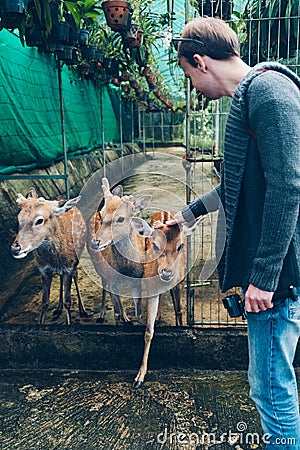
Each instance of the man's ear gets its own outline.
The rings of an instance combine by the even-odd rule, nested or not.
[[[197,64],[200,70],[202,70],[204,72],[208,71],[207,70],[205,60],[205,56],[201,56],[198,54],[194,54],[193,57],[194,60]]]

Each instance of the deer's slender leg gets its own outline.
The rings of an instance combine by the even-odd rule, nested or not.
[[[110,293],[112,302],[114,307],[114,311],[116,323],[117,325],[121,323],[127,324],[125,323],[131,323],[130,319],[128,317],[124,311],[123,308],[120,298],[120,297],[118,294]]]
[[[53,315],[53,316],[58,317],[61,315],[63,307],[63,277],[64,276],[60,275],[60,289],[59,300],[57,308],[54,310]]]
[[[71,305],[71,297],[70,290],[71,292],[72,275],[66,272],[63,276],[64,296],[64,307],[66,310],[66,322],[69,326],[71,323],[71,311],[70,313]]]
[[[88,317],[88,313],[86,312],[84,304],[82,300],[78,284],[77,275],[77,270],[75,270],[75,271],[73,274],[73,278],[75,285],[76,290],[78,299],[78,305],[79,309],[80,317]]]
[[[43,284],[42,291],[42,310],[40,320],[40,324],[44,324],[45,320],[45,318],[49,303],[50,291],[52,280],[52,272],[46,272],[42,274],[42,280]]]
[[[148,359],[150,348],[154,332],[155,319],[157,314],[159,299],[159,295],[152,297],[147,298],[147,324],[145,333],[144,338],[145,343],[144,345],[144,349],[142,361],[139,371],[133,383],[132,387],[135,389],[139,388],[143,382],[146,374],[147,373]]]
[[[175,314],[176,326],[182,326],[183,324],[182,318],[181,301],[182,287],[180,284],[175,286],[170,290],[173,302]]]
[[[132,288],[133,298],[134,303],[135,307],[135,316],[139,323],[142,324],[142,318],[141,299],[141,280],[139,279],[140,280],[135,280]]]
[[[101,323],[103,323],[106,312],[106,292],[107,294],[106,288],[107,284],[105,280],[103,278],[102,280],[102,288],[101,305],[100,312],[98,317],[96,320],[96,322]]]

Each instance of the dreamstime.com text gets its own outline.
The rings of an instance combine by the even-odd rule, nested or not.
[[[167,427],[157,435],[157,443],[162,444],[166,443],[171,444],[177,443],[183,445],[193,444],[195,445],[220,444],[227,443],[231,445],[243,444],[250,445],[255,445],[275,443],[277,445],[296,445],[296,439],[285,437],[272,439],[272,434],[266,434],[260,435],[259,433],[247,431],[247,424],[244,422],[238,422],[235,430],[230,430],[223,433],[208,432],[196,433],[187,433],[179,431],[175,432],[169,432]]]

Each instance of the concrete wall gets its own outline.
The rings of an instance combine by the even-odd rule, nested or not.
[[[138,327],[90,326],[89,327],[72,325],[70,327],[5,325],[0,327],[0,354],[1,368],[14,369],[70,369],[93,370],[117,370],[138,369],[142,356],[144,341],[144,327]],[[196,329],[169,327],[157,327],[150,352],[149,363],[149,369],[193,368],[197,369],[228,370],[246,370],[248,365],[247,337],[245,328],[217,329]],[[296,366],[300,366],[300,354],[298,349],[295,361]]]

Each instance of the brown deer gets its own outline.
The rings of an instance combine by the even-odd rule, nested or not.
[[[97,273],[101,276],[103,284],[103,292],[109,290],[114,308],[115,318],[117,323],[126,323],[130,322],[121,304],[120,294],[130,296],[134,299],[135,305],[135,314],[138,320],[141,321],[141,306],[140,302],[141,294],[141,288],[140,281],[143,276],[144,270],[144,240],[133,231],[130,225],[130,220],[136,213],[145,209],[151,200],[151,196],[147,195],[140,197],[135,202],[131,196],[123,196],[123,191],[121,186],[117,186],[111,193],[108,178],[102,178],[102,188],[104,195],[104,205],[100,212],[96,212],[91,219],[88,229],[89,229],[90,243],[87,247]],[[103,317],[105,307],[103,293],[102,297],[102,310],[99,318]]]
[[[174,213],[164,212],[155,213],[151,218],[150,225],[143,219],[135,217],[131,219],[131,225],[138,235],[143,237],[147,237],[145,250],[147,261],[144,268],[143,293],[147,298],[147,323],[144,338],[145,343],[141,366],[133,383],[133,389],[140,387],[147,372],[148,357],[154,332],[154,327],[159,305],[159,297],[161,293],[170,290],[173,299],[176,318],[176,323],[182,325],[181,299],[182,287],[182,282],[186,274],[186,236],[190,235],[197,227],[202,218],[189,227],[185,225],[180,228],[177,224],[170,226],[164,223],[172,218]]]
[[[54,314],[60,315],[64,306],[67,314],[66,323],[71,324],[71,316],[70,312],[71,302],[70,294],[72,281],[74,278],[78,299],[79,310],[81,318],[87,316],[80,294],[77,281],[77,265],[85,242],[86,226],[80,211],[75,206],[81,198],[79,197],[69,200],[51,201],[37,196],[35,189],[31,188],[25,198],[22,194],[18,194],[17,202],[22,210],[18,213],[19,230],[11,248],[12,255],[17,259],[25,258],[31,251],[36,250],[38,267],[42,275],[42,309],[40,323],[44,323],[49,301],[50,291],[53,273],[58,273],[60,277],[60,297],[58,307]]]

